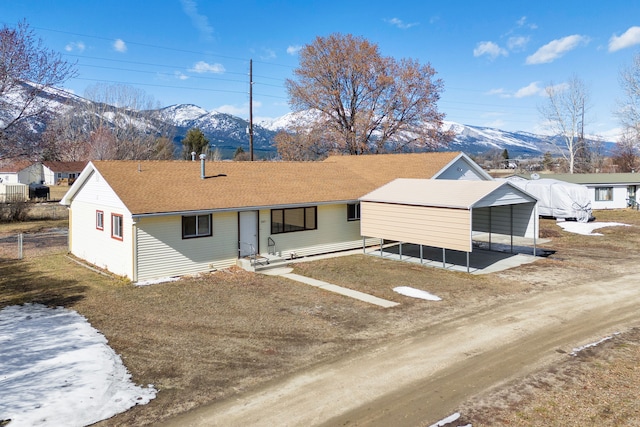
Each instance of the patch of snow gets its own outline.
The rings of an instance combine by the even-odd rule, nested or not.
[[[456,412],[456,413],[453,414],[435,423],[428,427],[441,427],[451,423],[459,419],[460,418],[460,414]]]
[[[162,278],[154,279],[143,281],[141,281],[135,282],[136,287],[137,286],[145,286],[163,283],[167,282],[171,282],[180,280],[180,278],[178,277],[166,277]]]
[[[27,304],[20,306],[10,306],[0,310],[0,419],[11,419],[9,427],[36,426],[85,426],[111,417],[136,405],[146,404],[156,396],[157,391],[150,385],[145,388],[137,386],[130,381],[131,376],[124,366],[120,357],[108,346],[106,338],[89,324],[86,318],[74,311],[59,307],[55,309],[38,304]]]
[[[577,356],[579,352],[580,352],[585,349],[592,347],[594,347],[602,343],[611,339],[615,336],[620,334],[620,332],[615,332],[612,336],[608,336],[603,338],[596,342],[584,345],[585,346],[578,347],[573,349],[571,353],[568,353],[572,356]]]
[[[439,301],[442,299],[439,297],[422,290],[417,289],[410,287],[402,286],[393,288],[394,291],[400,294],[411,297],[433,301]]]
[[[627,224],[611,222],[607,222],[599,223],[597,222],[585,223],[569,221],[558,221],[557,224],[565,230],[565,231],[584,235],[592,235],[599,236],[603,234],[599,233],[593,233],[593,231],[599,228],[618,226],[631,226]]]

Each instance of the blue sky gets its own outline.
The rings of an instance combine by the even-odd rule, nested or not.
[[[409,57],[432,65],[446,88],[438,105],[448,120],[466,124],[545,133],[538,107],[544,104],[544,86],[561,84],[574,75],[585,82],[591,94],[591,107],[585,121],[587,132],[615,139],[618,122],[613,112],[622,96],[618,75],[640,51],[640,2],[634,0],[601,2],[565,1],[402,1],[264,1],[146,0],[74,1],[0,0],[0,23],[12,26],[24,18],[47,47],[61,52],[68,61],[78,61],[79,77],[67,83],[66,88],[80,95],[95,82],[122,83],[140,88],[164,106],[187,103],[248,118],[249,60],[253,59],[254,91],[254,119],[275,118],[290,111],[283,82],[298,64],[297,49],[333,32],[361,36],[379,45],[381,54],[398,58]]]

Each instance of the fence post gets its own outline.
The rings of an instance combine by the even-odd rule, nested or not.
[[[19,233],[18,236],[18,259],[22,260],[23,258],[23,233]]]

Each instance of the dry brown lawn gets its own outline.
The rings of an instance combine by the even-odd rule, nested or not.
[[[606,276],[616,271],[616,266],[638,264],[637,245],[640,240],[640,211],[608,211],[595,213],[599,221],[617,221],[636,226],[603,228],[604,238],[564,233],[553,221],[541,220],[541,235],[553,238],[546,247],[557,252],[547,259],[499,273],[475,276],[361,255],[296,264],[296,272],[402,303],[393,309],[384,309],[285,279],[232,269],[146,287],[136,287],[127,281],[97,273],[79,265],[62,252],[16,261],[0,261],[0,307],[29,302],[72,308],[87,317],[93,326],[103,332],[138,384],[153,384],[159,391],[157,398],[147,405],[137,407],[98,424],[104,426],[149,425],[198,406],[228,397],[256,386],[395,337],[404,336],[473,311],[487,308],[526,294]],[[570,359],[567,368],[560,366],[494,392],[510,395],[506,408],[487,405],[497,399],[478,399],[464,407],[466,420],[474,425],[496,425],[499,421],[506,425],[593,425],[612,426],[634,406],[624,407],[620,401],[635,401],[639,383],[637,376],[639,334],[635,331],[612,341],[577,358]],[[594,425],[574,413],[575,423],[548,424],[549,419],[560,419],[559,409],[570,415],[574,407],[564,403],[586,393],[580,391],[585,384],[592,384],[593,400],[621,396],[607,408],[602,407]],[[427,302],[399,295],[391,289],[396,286],[413,286],[444,298],[439,302]],[[546,412],[547,424],[533,423]],[[598,375],[620,378],[606,383]],[[560,394],[554,394],[553,384],[557,385]],[[608,384],[606,391],[599,384]]]

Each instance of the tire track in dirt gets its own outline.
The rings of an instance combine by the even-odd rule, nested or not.
[[[531,296],[484,311],[473,313],[416,333],[409,337],[392,341],[384,345],[270,383],[254,391],[208,406],[200,408],[169,421],[167,425],[193,426],[262,425],[296,426],[321,425],[414,426],[436,421],[450,414],[465,400],[496,385],[528,373],[563,356],[554,351],[559,348],[568,352],[575,347],[639,322],[640,291],[634,276],[624,276],[604,282],[582,284]]]

